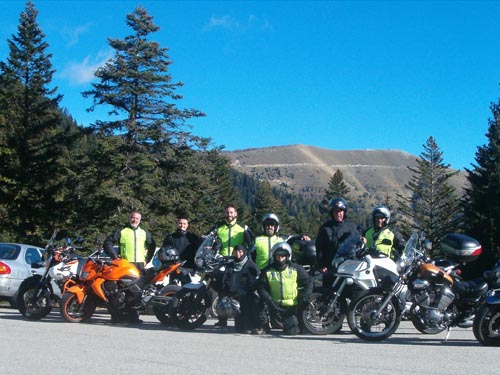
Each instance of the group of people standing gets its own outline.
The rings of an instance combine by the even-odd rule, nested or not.
[[[225,268],[219,293],[219,299],[226,297],[237,299],[240,306],[240,312],[235,318],[235,329],[240,333],[264,334],[270,330],[269,316],[277,317],[282,325],[284,334],[295,335],[302,332],[297,315],[301,308],[307,305],[309,296],[313,289],[311,278],[306,270],[300,265],[292,261],[292,246],[279,234],[280,224],[278,216],[273,213],[265,214],[262,219],[262,234],[254,238],[250,229],[245,225],[238,222],[238,213],[235,205],[229,205],[225,207],[225,221],[209,230],[219,238],[220,246],[218,251],[221,256],[232,256],[234,261]],[[347,220],[348,203],[344,198],[335,198],[329,201],[329,219],[320,228],[315,243],[316,247],[317,267],[323,274],[323,285],[328,286],[333,282],[333,273],[332,262],[339,246],[351,233],[361,231],[353,221]],[[135,210],[129,217],[129,222],[126,227],[118,229],[104,241],[104,251],[112,257],[121,256],[134,263],[142,270],[151,259],[157,246],[149,232],[140,227],[141,214]],[[373,226],[364,232],[362,237],[367,247],[375,249],[389,256],[394,257],[393,253],[404,246],[404,241],[400,235],[389,228],[391,216],[387,206],[376,206],[372,213]],[[198,236],[188,231],[189,223],[187,216],[180,216],[177,220],[177,230],[165,237],[162,246],[168,246],[177,249],[180,260],[186,261],[185,267],[195,268],[194,257],[201,240]],[[221,316],[214,326],[221,328],[227,327],[227,319]],[[139,316],[131,314],[129,321],[140,322]],[[311,240],[307,235],[297,235],[294,239]],[[117,243],[119,248],[119,254],[114,254],[113,247]]]

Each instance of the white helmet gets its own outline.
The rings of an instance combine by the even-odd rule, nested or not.
[[[264,215],[263,216],[261,221],[262,225],[262,229],[265,233],[265,225],[266,223],[270,223],[275,226],[275,234],[278,233],[279,229],[279,226],[280,222],[278,216],[272,213],[267,213]]]
[[[290,259],[292,256],[292,250],[290,246],[287,242],[281,242],[274,244],[271,250],[272,250],[272,255],[274,259],[275,255],[281,253],[285,255]]]

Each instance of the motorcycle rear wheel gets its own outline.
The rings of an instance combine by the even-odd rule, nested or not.
[[[170,316],[170,312],[172,304],[171,302],[166,306],[153,306],[153,312],[156,317],[162,324],[167,325],[173,324]],[[181,290],[181,287],[177,285],[167,285],[161,289],[158,295],[164,297],[174,297],[179,290]]]
[[[381,341],[387,339],[396,331],[399,326],[401,318],[401,314],[399,306],[394,300],[389,301],[378,317],[374,317],[374,312],[378,309],[384,300],[385,297],[380,291],[368,291],[362,293],[350,303],[348,311],[348,323],[351,330],[357,337],[367,341]]]
[[[65,321],[72,323],[81,323],[89,321],[96,309],[96,304],[93,298],[87,295],[81,304],[79,303],[75,294],[71,293],[65,293],[62,298],[60,304],[60,311],[61,315]]]
[[[309,299],[309,304],[299,313],[299,317],[302,321],[304,328],[310,333],[314,335],[320,335],[331,334],[337,332],[341,329],[345,316],[344,312],[347,308],[347,302],[343,299],[339,298],[336,303],[334,310],[331,314],[327,314],[327,310],[330,300],[330,296],[320,293],[312,293]]]
[[[202,291],[190,289],[183,289],[178,292],[174,298],[172,305],[173,306],[172,311],[171,318],[174,325],[183,330],[193,330],[202,326],[207,319],[211,303],[211,298],[209,294],[206,290]],[[197,293],[203,293],[200,295]]]
[[[45,317],[51,312],[53,307],[51,299],[53,293],[50,286],[44,286],[40,288],[36,288],[39,281],[38,279],[33,279],[25,283],[24,281],[19,289],[17,297],[17,306],[21,314],[28,320],[40,320]],[[39,294],[35,301],[34,299],[35,291]]]
[[[473,324],[473,332],[475,337],[482,345],[489,346],[500,346],[500,305],[489,305],[485,304],[480,307],[476,313]]]

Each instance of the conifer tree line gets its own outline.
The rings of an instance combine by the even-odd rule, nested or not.
[[[175,80],[169,72],[171,61],[168,49],[154,41],[154,33],[160,29],[145,8],[138,6],[124,19],[131,33],[122,39],[113,37],[107,38],[114,56],[96,71],[93,83],[82,94],[89,102],[89,111],[104,107],[110,114],[87,127],[80,126],[60,104],[63,94],[51,85],[54,72],[49,45],[37,20],[38,12],[34,3],[29,0],[20,16],[17,30],[7,41],[9,54],[0,64],[0,198],[1,240],[43,245],[55,228],[99,242],[117,226],[125,222],[129,212],[136,209],[142,213],[147,227],[159,240],[173,229],[177,214],[189,215],[192,230],[201,234],[221,219],[225,204],[232,203],[238,207],[241,221],[247,223],[254,232],[260,233],[260,219],[265,212],[275,212],[282,219],[281,228],[289,233],[308,233],[312,238],[327,215],[329,199],[339,196],[349,199],[350,189],[339,169],[331,176],[323,201],[317,202],[294,196],[286,191],[232,170],[220,147],[213,146],[212,139],[197,136],[192,131],[189,120],[206,116],[201,110],[181,107],[183,83]],[[408,195],[399,195],[394,203],[388,199],[377,203],[387,205],[393,213],[393,223],[405,236],[415,229],[424,231],[433,244],[433,256],[439,256],[439,241],[448,232],[463,232],[479,240],[485,250],[480,263],[485,267],[500,257],[500,203],[500,171],[498,167],[500,159],[500,103],[492,104],[486,145],[478,147],[474,164],[467,171],[467,189],[457,192],[448,182],[454,173],[445,162],[436,140],[429,137],[413,171],[413,178],[405,185]],[[369,211],[352,200],[350,217],[364,226]]]

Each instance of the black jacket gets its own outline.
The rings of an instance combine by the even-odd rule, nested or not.
[[[240,270],[235,270],[235,263],[228,264],[225,269],[222,281],[222,293],[237,298],[253,293],[256,290],[259,270],[255,263],[247,256],[247,261]]]
[[[320,227],[316,241],[317,261],[319,267],[325,267],[331,270],[332,266],[331,265],[339,246],[352,232],[359,232],[355,223],[352,221],[345,220],[341,222],[337,222],[333,220],[329,220]]]
[[[197,249],[201,242],[200,237],[190,232],[185,232],[177,231],[166,236],[163,242],[162,246],[172,246],[178,251],[180,260],[185,262],[184,267],[189,268],[195,268],[194,259]]]

